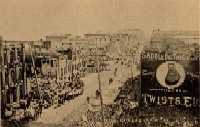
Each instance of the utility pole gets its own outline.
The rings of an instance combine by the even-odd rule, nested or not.
[[[14,77],[15,81],[14,80],[16,87],[15,91],[16,101],[19,105],[19,98],[18,94],[19,88],[18,73],[17,66],[18,66],[17,61],[18,63],[17,58],[18,58],[17,49],[18,49],[17,46],[19,45],[14,45],[14,61],[13,59],[14,63],[15,73],[15,79]]]
[[[81,66],[80,62],[80,55],[81,57],[80,53],[81,55],[80,50],[80,45],[78,43],[79,49],[79,55],[78,53],[79,59],[79,64],[78,65],[80,66],[79,69],[79,73],[80,73],[81,67],[80,64]],[[82,74],[80,74],[80,75],[81,75]]]
[[[2,48],[2,41],[0,40],[0,64],[1,64],[1,71],[0,71],[0,92],[1,92],[1,95],[0,95],[0,101],[1,101],[0,108],[2,112],[2,104],[4,104],[4,103],[2,103],[3,99],[2,99],[2,96],[3,94],[2,94],[2,86],[4,86],[3,81],[5,80],[3,79],[3,73],[4,71],[3,71],[3,66],[4,64],[3,64],[3,60],[4,58],[3,57],[5,56],[3,55],[4,53],[2,52],[3,51],[3,48]],[[0,120],[0,123],[1,123],[1,120]],[[1,116],[3,116],[1,115]],[[3,109],[4,110],[4,109]],[[4,112],[4,111],[3,111]]]
[[[105,127],[104,118],[103,104],[102,94],[101,87],[100,79],[99,66],[98,52],[97,46],[97,42],[96,45],[96,56],[97,62],[97,66],[98,70],[97,68],[98,74],[99,87],[100,95],[100,99],[101,109],[102,123],[102,127]]]
[[[71,53],[70,55],[72,56],[72,59],[70,63],[70,70],[71,68],[70,72],[71,70],[71,76],[69,81],[72,81],[73,69],[73,62],[74,60],[73,49],[71,48],[70,47]]]
[[[26,75],[26,66],[25,57],[26,59],[25,52],[25,47],[23,43],[22,44],[22,66],[23,70],[22,68],[23,72],[23,86],[24,84],[23,91],[23,97],[25,100],[25,95],[28,94],[27,84]]]
[[[58,72],[57,70],[58,74],[57,77],[58,75],[57,82],[58,83],[60,83],[60,77],[62,76],[59,74],[63,72],[60,72],[60,57],[57,53],[56,55],[57,61],[57,66]]]
[[[4,81],[4,86],[7,82],[7,84],[10,84],[10,77],[9,73],[8,62],[11,60],[9,58],[11,57],[8,57],[8,52],[6,44],[6,41],[4,42],[5,46],[5,56],[6,56],[4,60],[5,61],[4,64],[6,67],[4,71],[5,76],[4,74],[4,76],[8,78],[8,81],[5,80],[5,78],[4,78],[3,82]],[[10,86],[8,90],[6,88],[5,89],[5,94],[6,98],[5,96],[6,104],[8,103],[8,99],[7,96],[11,97],[10,96],[10,92],[11,94]],[[10,104],[10,100],[9,98],[9,102]],[[7,92],[7,90],[8,91],[8,95]]]
[[[37,74],[35,66],[35,64],[32,53],[32,50],[29,42],[28,41],[30,51],[31,59],[32,59],[32,63],[34,70],[35,77],[36,79],[36,83],[37,89],[39,93],[38,92],[39,96],[39,97],[41,100],[40,96],[40,92],[38,83],[37,78]]]
[[[77,70],[77,66],[76,67],[77,51],[76,51],[76,47],[75,47],[75,70]],[[75,71],[75,72],[77,72]]]
[[[132,64],[132,60],[131,63],[131,77],[133,81],[133,77]],[[133,86],[133,83],[132,84]]]

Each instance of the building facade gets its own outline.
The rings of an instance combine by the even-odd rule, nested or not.
[[[170,49],[174,51],[176,51],[176,53],[180,53],[182,54],[188,52],[186,53],[191,53],[191,55],[198,55],[198,57],[200,53],[199,46],[200,46],[199,39],[199,31],[167,31],[161,30],[157,29],[159,30],[154,30],[151,37],[151,46],[152,44],[155,47],[163,48],[162,47],[166,48],[162,45],[166,45],[170,46]]]
[[[27,89],[26,78],[25,67],[24,62],[25,58],[24,51],[24,44],[21,42],[16,43],[16,42],[1,41],[1,47],[0,45],[1,51],[1,80],[1,85],[2,109],[2,113],[4,113],[5,109],[10,108],[11,108],[15,105],[17,107],[19,107],[20,103],[20,101],[25,99],[25,95],[27,94],[26,87]]]
[[[185,43],[187,45],[191,45],[195,44],[199,45],[199,31],[167,31],[161,30],[157,29],[159,30],[154,30],[151,37],[151,42],[154,43],[162,41],[166,39],[176,39],[180,41]]]

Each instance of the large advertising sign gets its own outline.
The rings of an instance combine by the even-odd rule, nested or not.
[[[184,54],[174,55],[176,54],[169,54],[165,52],[147,51],[143,51],[141,54],[141,92],[142,102],[149,105],[173,105],[187,107],[198,107],[199,105],[199,59],[196,57],[190,55]]]

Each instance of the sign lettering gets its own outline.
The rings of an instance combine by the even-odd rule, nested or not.
[[[198,58],[185,53],[186,54],[171,54],[164,52],[150,51],[146,50],[141,53],[141,95],[142,101],[145,105],[146,102],[148,105],[174,105],[186,107],[198,107],[199,103],[199,60]]]

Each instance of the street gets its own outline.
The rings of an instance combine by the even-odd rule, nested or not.
[[[61,107],[57,107],[55,110],[52,106],[48,109],[43,110],[42,116],[38,118],[39,119],[35,122],[41,122],[45,124],[56,124],[65,123],[71,121],[77,121],[79,118],[84,116],[83,114],[89,109],[87,108],[91,108],[91,104],[100,104],[100,100],[95,98],[95,91],[99,88],[98,79],[98,73],[92,73],[87,75],[87,76],[83,78],[84,84],[85,82],[84,94],[79,96],[76,98],[72,100],[67,101],[64,105],[61,105]],[[131,75],[128,73],[131,69],[127,67],[123,67],[119,64],[121,63],[116,63],[114,61],[110,62],[110,71],[105,71],[100,73],[100,76],[102,89],[103,103],[106,104],[112,103],[114,99],[118,93],[118,88],[123,84],[122,79],[127,77]],[[114,77],[114,69],[117,68],[118,72],[116,77]],[[90,99],[90,103],[88,106],[86,99],[89,95]],[[109,78],[113,78],[114,80],[109,86]],[[111,91],[115,93],[113,94],[108,94],[112,92]]]

